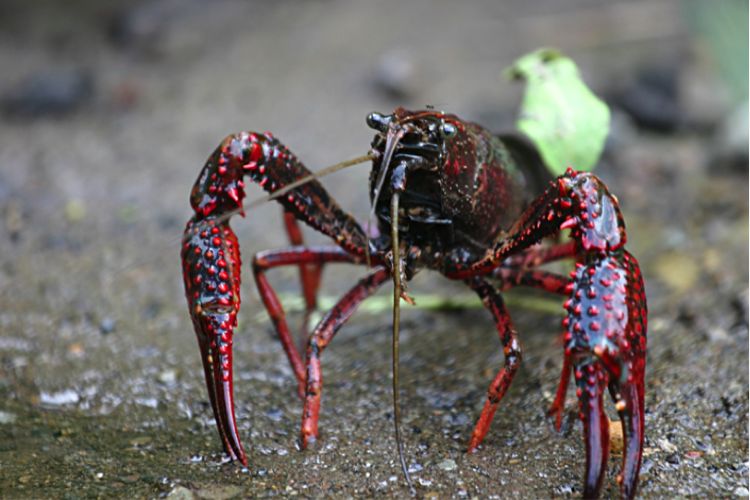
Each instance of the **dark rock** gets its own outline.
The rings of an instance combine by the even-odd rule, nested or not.
[[[634,79],[609,99],[612,105],[621,109],[630,116],[639,127],[660,132],[667,132],[675,130],[682,124],[683,114],[680,108],[679,95],[679,68],[675,66],[663,65],[642,69]]]
[[[92,98],[94,91],[94,77],[88,70],[69,68],[59,68],[39,71],[30,75],[5,93],[0,99],[0,104],[4,113],[14,116],[36,117],[49,116],[58,116],[70,113],[78,109]]]
[[[144,48],[155,44],[169,20],[176,14],[178,7],[176,2],[169,0],[152,0],[133,5],[116,15],[109,24],[108,35],[115,44],[122,46],[136,46]]]
[[[374,81],[376,88],[392,98],[401,100],[409,97],[413,97],[419,94],[422,87],[422,79],[417,61],[407,51],[393,50],[382,55],[375,70]]]
[[[113,318],[107,317],[102,319],[99,326],[100,332],[103,334],[109,334],[115,331],[116,322]]]

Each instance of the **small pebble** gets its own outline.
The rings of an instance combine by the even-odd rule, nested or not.
[[[0,411],[0,424],[13,424],[16,420],[17,418],[15,414],[8,412],[4,411]]]
[[[5,222],[5,226],[11,241],[16,242],[19,238],[21,232],[24,228],[24,222],[22,213],[18,203],[14,200],[9,200],[5,207],[5,212],[4,216]]]
[[[170,500],[192,500],[196,498],[192,491],[185,487],[181,486],[176,486],[167,494],[166,498]]]
[[[74,199],[67,202],[64,207],[64,213],[66,220],[73,223],[82,221],[86,216],[86,205],[82,200],[78,199]]]
[[[134,400],[135,404],[146,407],[150,408],[155,409],[158,407],[158,400],[155,398],[137,398]]]
[[[68,353],[72,356],[78,358],[83,357],[85,354],[85,350],[82,344],[77,342],[74,343],[69,345],[68,348]]]
[[[101,333],[106,335],[112,333],[115,329],[116,323],[114,319],[109,317],[105,317],[105,318],[101,320],[99,327]]]
[[[79,402],[80,398],[77,392],[71,389],[68,389],[54,393],[40,392],[40,402],[42,405],[55,406],[60,406],[70,404],[75,404]]]
[[[609,423],[610,448],[611,452],[619,454],[623,452],[624,446],[624,439],[621,422],[617,420],[610,420]]]
[[[555,487],[555,492],[557,495],[566,496],[572,495],[574,490],[572,485],[570,483],[566,483]]]
[[[177,371],[173,369],[168,369],[163,371],[158,375],[157,380],[161,383],[165,385],[175,385],[177,378]]]
[[[148,445],[152,442],[152,438],[148,436],[141,436],[130,440],[129,443],[132,447],[143,447]]]
[[[673,291],[676,293],[685,293],[696,285],[700,276],[700,269],[697,262],[691,256],[686,253],[677,251],[665,252],[656,258],[656,262],[654,268],[654,274]]]
[[[657,440],[657,443],[660,449],[668,453],[673,453],[677,451],[677,447],[665,438],[661,438]]]
[[[455,461],[451,459],[446,459],[442,461],[438,464],[439,468],[446,471],[452,471],[456,469],[457,465]]]
[[[282,420],[283,416],[283,411],[278,408],[272,408],[265,413],[268,418],[274,422],[279,422]]]

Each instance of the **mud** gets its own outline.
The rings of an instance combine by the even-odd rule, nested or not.
[[[216,2],[159,0],[132,5],[128,2],[4,2],[0,9],[0,94],[26,103],[0,113],[0,419],[0,496],[7,498],[80,498],[401,497],[406,495],[393,440],[390,400],[390,310],[362,311],[342,330],[323,357],[325,382],[318,448],[303,452],[295,448],[301,409],[292,375],[245,269],[244,301],[235,344],[235,387],[241,436],[249,452],[249,469],[224,462],[204,387],[197,347],[184,303],[178,255],[182,226],[189,216],[188,193],[205,158],[225,134],[242,129],[271,130],[314,169],[365,153],[371,136],[363,120],[368,111],[430,104],[498,129],[510,125],[521,88],[500,79],[500,71],[522,53],[545,44],[557,44],[578,61],[587,80],[606,96],[642,69],[669,62],[679,76],[681,119],[667,134],[644,130],[618,110],[611,144],[598,172],[621,200],[628,226],[629,247],[642,263],[649,299],[649,348],[646,402],[646,440],[640,488],[643,497],[748,496],[748,187],[746,151],[738,157],[717,134],[732,105],[707,55],[682,18],[680,2],[475,2],[275,2]],[[469,457],[464,452],[488,385],[503,358],[489,314],[473,307],[451,312],[403,308],[401,379],[406,452],[419,497],[455,498],[558,497],[579,496],[585,458],[572,390],[563,431],[558,435],[544,414],[553,397],[562,359],[558,314],[544,313],[553,298],[518,290],[508,297],[526,355],[481,451]],[[247,263],[255,251],[285,244],[277,206],[263,206],[234,222]],[[324,179],[334,196],[360,218],[367,218],[365,166]],[[91,86],[45,109],[56,75],[84,75]],[[413,294],[469,295],[462,286],[425,273],[410,286]],[[336,298],[355,280],[359,270],[340,265],[326,270],[323,295]],[[277,271],[270,277],[282,293],[296,294],[296,271]],[[604,495],[617,497],[618,456],[611,459]],[[24,82],[41,80],[47,83],[22,93]]]

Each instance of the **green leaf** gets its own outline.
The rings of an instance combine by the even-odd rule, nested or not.
[[[718,67],[720,75],[728,86],[736,103],[741,103],[748,99],[748,44],[744,42],[748,37],[748,13],[749,9],[747,0],[725,0],[718,2],[706,2],[702,0],[691,0],[681,3],[690,25],[699,37],[699,41],[708,48]]]
[[[601,154],[609,131],[610,113],[606,104],[593,94],[582,80],[574,62],[554,49],[545,48],[537,50],[518,59],[505,73],[508,78],[526,81],[526,89],[516,127],[533,141],[550,171],[557,176],[564,173],[567,167],[590,172],[596,164]]]

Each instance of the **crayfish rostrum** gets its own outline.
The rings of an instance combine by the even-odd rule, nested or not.
[[[244,181],[250,178],[283,205],[285,223],[292,247],[257,253],[251,262],[256,285],[295,374],[304,403],[300,439],[303,448],[316,440],[322,388],[321,355],[340,327],[351,317],[357,307],[390,278],[394,283],[394,338],[397,330],[398,306],[408,281],[422,268],[436,270],[450,280],[462,280],[480,297],[494,319],[506,360],[491,383],[467,450],[477,450],[522,360],[516,331],[500,292],[515,285],[531,286],[565,297],[563,369],[551,413],[560,427],[568,381],[573,372],[585,440],[586,458],[584,497],[600,493],[609,451],[609,421],[604,408],[604,392],[608,390],[620,415],[625,442],[622,470],[618,477],[623,497],[635,496],[644,439],[644,378],[646,354],[646,299],[638,261],[625,249],[626,231],[617,199],[596,175],[571,170],[539,187],[539,175],[525,167],[512,141],[496,137],[478,125],[432,109],[414,112],[399,108],[389,115],[371,113],[366,121],[376,132],[369,155],[372,160],[369,192],[380,235],[372,236],[330,197],[316,178],[284,145],[269,133],[244,132],[227,137],[207,160],[191,193],[191,205],[195,212],[186,227],[182,256],[187,301],[200,348],[208,390],[223,447],[230,457],[247,465],[247,458],[238,435],[233,402],[232,353],[233,333],[240,304],[240,251],[228,219],[232,214],[243,213]],[[321,271],[326,263],[350,263],[369,267],[368,272],[323,318],[308,337],[304,360],[296,347],[279,300],[265,273],[278,266],[298,266],[307,310],[314,310]],[[334,246],[305,246],[302,240],[298,220],[333,239]],[[576,261],[569,278],[539,268],[545,263],[566,258]],[[567,229],[570,239],[539,245],[545,239]]]

